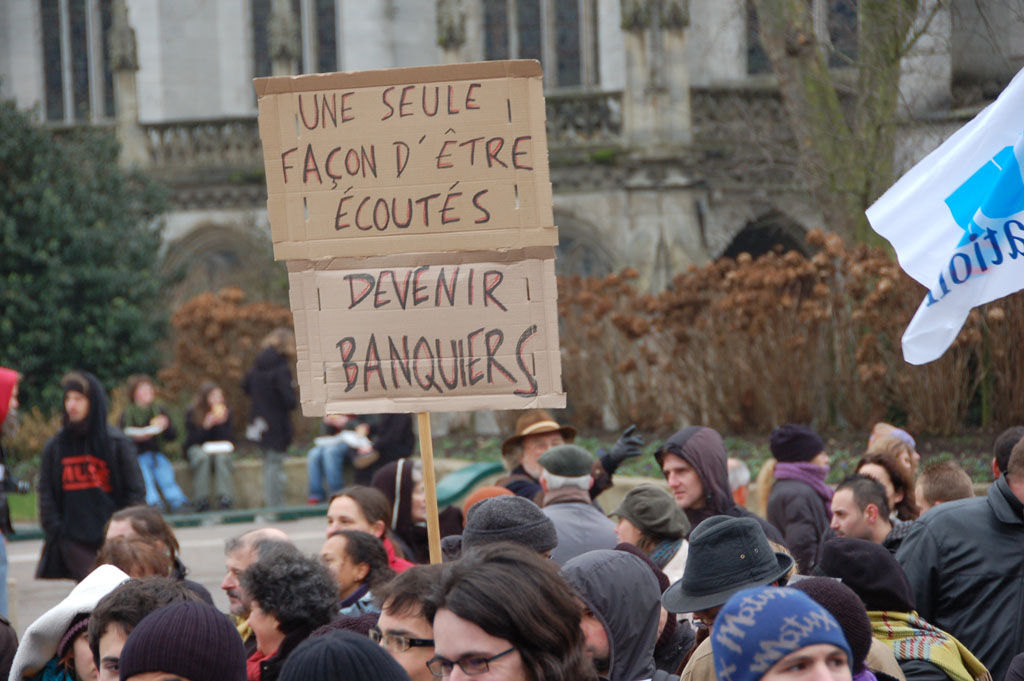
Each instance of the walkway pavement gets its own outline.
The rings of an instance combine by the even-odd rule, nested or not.
[[[34,620],[65,597],[75,585],[71,580],[34,580],[33,575],[42,549],[42,540],[11,542],[7,544],[10,576],[15,582],[10,588],[11,620],[20,636]],[[213,596],[216,607],[226,612],[228,603],[219,586],[225,574],[223,548],[225,539],[268,523],[239,523],[201,527],[180,528],[175,532],[181,546],[181,559],[189,569],[189,577],[205,586]],[[325,537],[326,523],[324,518],[307,518],[299,520],[270,523],[286,532],[304,553],[317,553]]]

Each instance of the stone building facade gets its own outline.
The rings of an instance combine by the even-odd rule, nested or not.
[[[267,277],[270,250],[252,77],[340,70],[358,70],[506,58],[539,58],[544,65],[555,216],[561,235],[559,268],[562,273],[601,274],[630,265],[640,271],[640,284],[653,290],[665,287],[679,269],[743,251],[761,251],[778,242],[801,249],[806,230],[827,226],[799,183],[792,141],[746,0],[0,0],[0,94],[36,111],[48,125],[113,125],[123,144],[123,163],[142,168],[172,186],[173,207],[165,228],[169,266],[188,272],[180,296],[234,282],[272,294],[283,290],[283,280]],[[923,0],[942,4],[903,66],[902,95],[906,122],[895,154],[901,170],[921,158],[993,97],[1021,66],[1024,0]],[[842,52],[856,49],[856,0],[813,0],[817,32]]]

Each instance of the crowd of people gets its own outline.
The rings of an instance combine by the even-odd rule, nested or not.
[[[829,458],[824,440],[806,425],[786,424],[770,435],[771,459],[758,474],[759,513],[746,508],[750,473],[740,461],[729,461],[721,435],[710,427],[688,425],[653,453],[667,484],[636,486],[607,516],[594,501],[626,459],[643,455],[644,438],[632,427],[599,457],[573,443],[576,431],[540,409],[524,413],[501,449],[509,474],[439,514],[444,562],[430,565],[425,492],[419,461],[401,457],[340,488],[335,472],[323,472],[317,491],[327,502],[325,538],[318,554],[305,556],[281,529],[261,526],[226,542],[223,589],[229,613],[217,612],[209,591],[188,578],[173,531],[146,492],[146,478],[157,480],[163,461],[136,457],[131,436],[107,425],[102,388],[92,375],[77,372],[64,379],[66,424],[45,451],[39,501],[47,537],[39,576],[72,577],[79,582],[67,598],[32,624],[19,643],[0,625],[0,659],[11,665],[9,678],[49,681],[240,681],[458,678],[504,681],[664,681],[1018,681],[1024,677],[1024,427],[1007,430],[994,443],[993,482],[984,497],[975,497],[971,480],[955,462],[943,461],[921,467],[913,436],[888,424],[877,425],[854,472],[834,487],[828,484]],[[340,453],[350,461],[371,455],[357,438],[321,441],[310,465]],[[167,427],[167,414],[144,397],[123,422]],[[213,388],[199,400],[206,406],[196,425],[208,430],[228,422]],[[17,406],[17,374],[0,371],[0,419]],[[367,437],[361,421],[346,418],[326,421],[325,426]],[[2,489],[18,490],[18,481],[5,477]]]

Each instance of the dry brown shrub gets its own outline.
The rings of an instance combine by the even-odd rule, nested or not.
[[[755,259],[746,254],[691,268],[676,277],[671,288],[656,296],[640,295],[630,284],[636,272],[626,272],[600,279],[571,278],[560,281],[560,309],[563,327],[563,376],[577,422],[598,427],[608,409],[619,423],[636,423],[646,429],[668,429],[683,422],[704,423],[732,432],[763,431],[785,421],[811,422],[821,427],[867,427],[876,420],[897,417],[914,431],[944,434],[963,429],[970,408],[982,398],[985,426],[1011,425],[1024,411],[1024,395],[1013,389],[1024,382],[1024,296],[1015,295],[974,312],[951,348],[938,361],[918,367],[903,362],[900,337],[926,293],[884,251],[862,245],[848,246],[836,234],[810,233],[807,242],[818,251],[809,259],[796,252],[767,254]]]
[[[261,341],[269,332],[278,327],[293,327],[290,308],[264,301],[245,303],[245,292],[238,288],[225,288],[216,293],[203,293],[185,302],[173,314],[171,321],[174,330],[173,365],[160,371],[158,376],[169,399],[181,403],[190,402],[202,380],[212,380],[222,388],[233,416],[236,438],[241,438],[248,417],[249,401],[241,386],[243,376],[253,363]],[[303,419],[296,410],[293,419],[297,434],[310,430],[309,419]]]

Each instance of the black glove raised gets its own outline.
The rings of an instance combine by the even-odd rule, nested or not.
[[[624,431],[608,454],[609,463],[616,467],[622,463],[625,459],[638,456],[642,453],[642,449],[644,445],[644,439],[642,434],[638,432],[636,425],[632,425]]]

